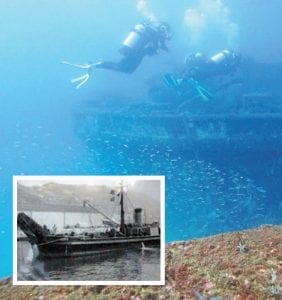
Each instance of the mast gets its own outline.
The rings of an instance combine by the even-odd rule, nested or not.
[[[120,198],[121,214],[120,231],[123,234],[125,234],[125,226],[124,213],[125,215],[124,208],[124,194],[123,185],[123,181],[121,181],[121,185]]]

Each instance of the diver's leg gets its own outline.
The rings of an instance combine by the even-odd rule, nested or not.
[[[117,62],[111,62],[107,61],[99,62],[93,65],[94,68],[102,69],[106,69],[118,72],[125,73],[131,73],[136,69],[131,67],[131,65],[127,63],[127,59],[123,58],[121,61]]]
[[[105,61],[99,62],[93,65],[94,68],[107,69],[119,72],[130,74],[134,72],[143,60],[144,54],[143,52],[134,52],[123,56],[121,60],[118,62],[113,62]]]
[[[119,63],[107,61],[102,61],[97,63],[96,63],[92,66],[95,68],[102,69],[106,69],[122,72],[122,70],[120,66],[120,63],[118,62]]]

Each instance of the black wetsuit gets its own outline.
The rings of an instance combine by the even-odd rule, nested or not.
[[[240,63],[240,57],[238,56],[233,55],[232,57],[225,58],[223,62],[218,63],[209,58],[201,60],[199,63],[194,66],[188,66],[188,68],[183,72],[183,76],[187,78],[191,77],[197,80],[201,80],[221,75],[225,75],[234,73],[238,70]]]
[[[124,56],[119,62],[103,61],[94,66],[97,68],[108,69],[120,72],[127,73],[133,73],[138,67],[141,63],[143,59],[146,55],[153,55],[158,53],[156,52],[160,49],[167,51],[167,49],[165,45],[164,40],[156,28],[147,24],[141,24],[144,28],[143,32],[138,32],[134,30],[139,36],[139,40],[137,45],[133,47],[130,47],[126,45],[122,45],[122,47],[118,51]]]

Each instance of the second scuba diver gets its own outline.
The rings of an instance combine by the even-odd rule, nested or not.
[[[202,99],[208,100],[214,96],[209,90],[202,86],[201,82],[211,78],[215,78],[217,76],[226,75],[230,76],[237,71],[240,65],[241,61],[241,56],[233,51],[224,49],[224,50],[219,52],[210,57],[206,57],[204,54],[199,52],[188,56],[185,59],[184,65],[184,69],[180,75],[166,74],[164,78],[166,85],[175,89],[181,93],[186,91],[188,85],[193,88]],[[220,88],[223,88],[234,83],[234,79],[231,79],[220,86]]]

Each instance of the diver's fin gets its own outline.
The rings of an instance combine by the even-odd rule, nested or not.
[[[203,99],[203,100],[208,101],[213,97],[213,94],[209,91],[201,86],[198,86],[196,89],[200,95]]]
[[[210,100],[213,96],[213,94],[208,90],[201,85],[198,81],[191,77],[187,79],[187,81],[198,93],[202,98],[202,99],[206,101]]]
[[[87,72],[87,74],[81,76],[73,79],[70,81],[73,83],[78,83],[78,85],[74,88],[78,89],[84,84],[87,82],[90,77],[90,76]]]
[[[75,83],[85,80],[85,77],[88,75],[86,74],[83,75],[70,80],[72,82],[70,83]]]
[[[178,88],[180,86],[181,80],[179,80],[175,75],[168,73],[170,74],[165,74],[163,77],[164,82],[168,87],[173,88]]]
[[[74,64],[67,61],[61,61],[62,64],[64,64],[72,66],[78,68],[84,69],[88,69],[92,67],[92,64],[91,63],[85,64],[80,65],[82,64]]]
[[[95,67],[96,64],[94,64],[90,62],[86,64],[74,64],[64,60],[60,62],[63,64],[69,65],[71,66],[82,69],[85,69],[87,73],[81,76],[75,78],[71,80],[71,83],[78,83],[76,87],[76,89],[79,89],[82,85],[86,83],[90,77],[91,71],[92,73],[92,68]]]

